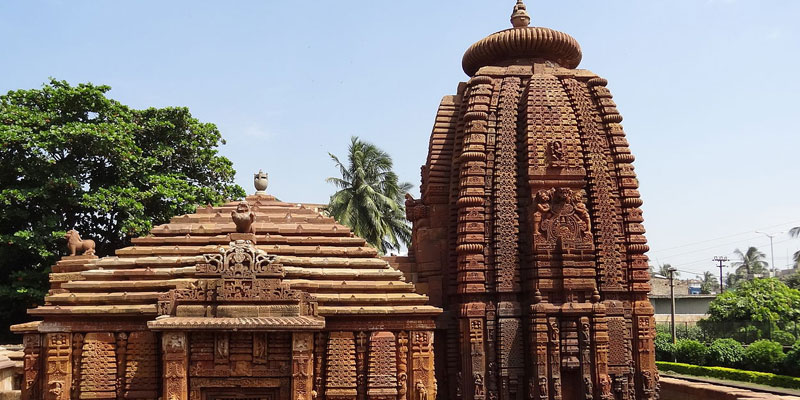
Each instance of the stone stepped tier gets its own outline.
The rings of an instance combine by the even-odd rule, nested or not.
[[[436,315],[440,309],[428,305],[428,296],[416,294],[414,285],[406,282],[402,272],[392,267],[362,239],[353,236],[349,229],[321,213],[318,208],[307,205],[280,202],[270,195],[252,195],[246,199],[256,216],[255,229],[256,247],[276,257],[275,262],[281,264],[285,273],[283,281],[292,287],[313,294],[317,301],[319,316],[374,315]],[[50,279],[52,288],[43,305],[31,311],[32,315],[48,316],[69,315],[101,315],[127,317],[156,317],[158,297],[170,290],[190,287],[195,282],[196,264],[204,262],[203,254],[214,254],[229,246],[231,233],[237,232],[230,216],[239,202],[233,202],[217,207],[199,207],[196,213],[172,218],[169,223],[155,227],[148,236],[133,239],[131,246],[117,250],[114,256],[99,258],[88,256],[65,257],[54,266]]]

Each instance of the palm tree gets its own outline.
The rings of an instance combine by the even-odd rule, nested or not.
[[[718,283],[715,276],[712,272],[706,271],[702,275],[701,289],[701,293],[706,294],[710,294],[712,290],[716,290],[718,287]]]
[[[759,251],[756,247],[750,246],[744,254],[740,249],[735,249],[734,254],[739,257],[740,261],[735,261],[731,263],[732,267],[736,268],[735,273],[741,277],[748,279],[754,275],[759,275],[767,272],[768,263],[765,260],[766,256],[763,252]]]
[[[795,238],[800,237],[800,226],[796,227],[794,227],[789,230],[789,233],[790,237]],[[793,260],[795,263],[795,268],[800,268],[800,250],[799,250],[793,254]]]
[[[403,196],[413,187],[410,183],[399,183],[397,175],[392,171],[392,161],[389,155],[374,145],[360,140],[352,136],[348,151],[347,165],[343,164],[335,155],[328,153],[341,172],[341,178],[329,177],[326,181],[335,185],[339,190],[331,196],[327,212],[339,222],[351,228],[354,234],[361,237],[383,254],[410,243],[411,230],[405,217]]]
[[[669,277],[669,269],[672,268],[671,264],[667,263],[665,264],[661,264],[659,267],[657,274],[658,274],[665,277]],[[673,271],[673,277],[677,277],[681,274],[677,271]]]

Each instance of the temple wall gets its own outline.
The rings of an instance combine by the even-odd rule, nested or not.
[[[205,396],[232,393],[272,394],[278,399],[308,400],[313,399],[374,399],[429,400],[436,398],[433,356],[433,332],[428,330],[401,330],[298,332],[149,332],[151,331],[25,334],[25,377],[22,398],[55,400],[78,399],[145,399],[200,400]]]

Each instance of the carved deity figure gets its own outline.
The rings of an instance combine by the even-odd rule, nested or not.
[[[543,399],[547,399],[547,378],[545,377],[539,377],[538,383],[539,397]]]
[[[236,210],[231,212],[231,216],[236,226],[236,231],[239,233],[250,233],[255,234],[255,229],[254,225],[256,214],[251,209],[249,205],[246,201],[242,201],[237,206]]]
[[[577,191],[572,193],[574,197],[571,202],[575,205],[575,213],[584,224],[583,231],[590,233],[592,228],[590,217],[588,210],[583,200],[583,196],[582,191]]]
[[[65,239],[67,239],[67,245],[71,256],[75,256],[79,251],[83,255],[95,255],[95,242],[90,239],[82,239],[77,231],[73,229],[65,233]]]
[[[482,374],[478,373],[475,373],[474,376],[475,396],[484,396],[484,385],[483,378]]]
[[[461,371],[458,371],[456,375],[456,397],[460,399],[463,395],[462,389],[463,385],[463,376]]]
[[[415,384],[415,389],[417,393],[417,399],[420,400],[428,400],[427,391],[422,381],[418,380]]]
[[[583,379],[584,380],[585,398],[587,400],[592,400],[593,398],[593,386],[592,381],[590,376],[584,376]]]
[[[552,190],[539,190],[536,194],[535,198],[535,202],[537,209],[534,213],[534,220],[533,231],[534,235],[541,235],[541,223],[544,215],[548,214],[551,209],[551,202]]]
[[[560,162],[564,160],[564,154],[563,143],[559,140],[555,140],[549,143],[549,147],[551,159],[551,166],[559,166]]]

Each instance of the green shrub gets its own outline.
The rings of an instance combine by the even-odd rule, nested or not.
[[[795,389],[800,389],[800,378],[761,372],[749,371],[720,367],[708,367],[676,363],[656,361],[656,364],[660,371],[670,371],[681,374],[696,376],[704,376],[728,380],[744,382],[750,382],[758,384]]]
[[[681,339],[683,340],[678,340],[675,346],[675,357],[678,362],[699,365],[704,365],[708,350],[706,346],[698,341],[689,339]]]
[[[784,346],[791,346],[795,343],[796,339],[792,333],[782,330],[778,330],[772,333],[772,340],[777,342]]]
[[[656,359],[660,361],[674,361],[674,354],[675,348],[670,334],[661,332],[658,332],[654,342],[656,354]]]
[[[784,373],[794,376],[800,376],[800,340],[794,344],[790,350],[786,355],[784,362]]]
[[[744,348],[740,343],[733,339],[717,339],[708,347],[707,360],[712,365],[733,368],[741,366],[744,359]]]
[[[776,372],[782,369],[784,360],[786,356],[783,352],[781,344],[773,341],[762,339],[750,344],[745,350],[745,361],[748,368],[758,371],[769,372]]]

